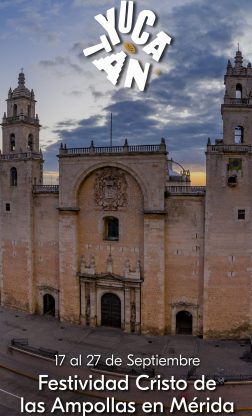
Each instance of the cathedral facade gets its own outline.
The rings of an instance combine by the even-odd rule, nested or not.
[[[158,334],[186,333],[211,338],[238,338],[248,336],[252,331],[252,72],[251,65],[243,66],[242,53],[238,51],[233,65],[229,60],[225,77],[226,92],[221,109],[223,120],[223,137],[213,144],[208,140],[206,152],[207,187],[191,187],[189,173],[182,168],[177,172],[168,156],[165,140],[153,145],[130,145],[126,140],[122,146],[96,147],[93,142],[85,148],[69,148],[62,144],[59,150],[59,185],[43,185],[43,156],[39,147],[39,119],[35,112],[35,99],[33,90],[26,89],[24,73],[19,73],[18,87],[8,93],[7,110],[2,119],[3,147],[0,162],[1,221],[0,225],[1,245],[0,258],[1,304],[31,313],[50,314],[60,319],[91,327],[103,325],[117,327],[127,332]]]

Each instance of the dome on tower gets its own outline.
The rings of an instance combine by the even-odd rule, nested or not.
[[[12,98],[23,97],[31,99],[31,91],[27,88],[25,86],[25,76],[23,72],[21,72],[19,73],[18,82],[18,86],[13,90],[12,94]]]
[[[168,161],[168,169],[169,181],[176,182],[189,182],[190,184],[190,171],[185,169],[184,168],[183,166],[176,162],[172,159],[171,159],[169,160]]]
[[[236,51],[235,62],[238,63],[236,62],[242,63],[243,61],[243,59],[242,52],[239,50]]]

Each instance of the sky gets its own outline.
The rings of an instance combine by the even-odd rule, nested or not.
[[[245,64],[252,59],[252,2],[245,0],[150,0],[135,1],[135,20],[140,11],[146,9],[151,10],[158,16],[157,24],[149,30],[153,39],[162,30],[172,37],[172,43],[167,49],[162,60],[157,63],[143,53],[141,46],[137,46],[137,52],[133,57],[143,64],[151,61],[152,69],[147,88],[142,92],[136,87],[125,89],[123,79],[115,86],[108,81],[104,72],[98,70],[92,63],[93,57],[84,57],[83,49],[100,43],[100,36],[107,33],[93,17],[99,14],[105,14],[108,9],[115,7],[118,15],[121,2],[109,0],[0,0],[0,49],[1,55],[0,76],[0,114],[4,114],[9,86],[16,88],[19,69],[24,68],[27,88],[34,88],[37,104],[37,110],[41,124],[40,141],[45,160],[44,168],[48,178],[52,178],[58,170],[57,156],[61,141],[69,147],[88,147],[93,139],[96,146],[109,146],[110,128],[110,113],[113,112],[113,145],[122,145],[127,137],[129,144],[157,144],[163,136],[166,140],[169,156],[191,171],[195,185],[204,182],[205,162],[205,149],[208,137],[213,141],[222,137],[222,123],[220,109],[224,94],[223,80],[228,59],[234,58],[238,42],[243,53]],[[121,35],[122,42],[131,42],[131,35]],[[106,56],[102,52],[95,55],[96,59]],[[113,53],[123,49],[121,43]]]

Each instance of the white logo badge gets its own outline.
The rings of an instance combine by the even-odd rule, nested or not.
[[[134,20],[134,1],[121,1],[120,11],[117,23],[116,18],[117,14],[115,8],[108,9],[105,16],[101,14],[95,16],[95,19],[103,28],[108,34],[100,36],[100,43],[94,46],[89,47],[83,50],[84,55],[88,57],[102,51],[106,51],[109,55],[91,62],[101,71],[105,71],[107,75],[107,79],[115,86],[122,74],[125,70],[125,78],[124,87],[131,88],[134,80],[140,91],[145,90],[151,67],[150,63],[141,64],[140,61],[129,56],[137,53],[137,45],[141,47],[143,52],[156,62],[159,62],[164,55],[167,48],[171,43],[172,39],[168,34],[162,31],[156,34],[155,38],[151,40],[151,34],[146,30],[146,26],[153,27],[157,19],[156,14],[150,10],[142,10]],[[130,33],[132,42],[123,42],[119,35],[129,35]],[[121,44],[124,49],[117,53],[113,53],[113,47]]]

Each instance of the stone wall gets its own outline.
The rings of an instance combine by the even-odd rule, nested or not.
[[[59,229],[58,194],[35,194],[33,199],[34,207],[34,263],[35,307],[37,312],[43,314],[43,296],[48,293],[55,297],[55,295],[58,296],[59,286]]]
[[[233,154],[213,154],[210,146],[207,156],[207,182],[206,205],[205,242],[204,308],[204,333],[206,337],[221,337],[228,338],[248,336],[251,332],[251,270],[252,265],[251,224],[251,212],[252,196],[251,191],[252,175],[252,159],[245,152],[234,156],[241,159],[241,169],[237,170],[237,184],[229,186],[228,182],[230,158],[234,158]],[[238,219],[238,209],[245,210],[245,219]]]
[[[165,308],[166,330],[169,333],[176,334],[176,314],[180,311],[184,310],[190,312],[193,316],[193,331],[194,335],[201,334],[202,330],[203,319],[202,315],[203,309],[203,279],[204,257],[204,206],[205,200],[204,196],[169,196],[167,200],[166,232],[165,237],[166,278],[165,283]]]

